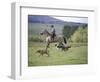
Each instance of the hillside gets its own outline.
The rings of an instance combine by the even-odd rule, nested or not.
[[[51,24],[52,26],[53,24],[56,30],[57,35],[58,34],[62,34],[62,30],[65,25],[73,27],[73,28],[76,27],[83,26],[81,27],[86,26],[88,25],[85,23],[71,22],[60,20],[50,16],[46,16],[36,15],[35,16],[29,15],[28,18],[28,24],[29,32],[28,30],[29,35],[31,35],[36,34],[36,35],[43,31],[44,29],[48,29],[46,30],[50,31]]]

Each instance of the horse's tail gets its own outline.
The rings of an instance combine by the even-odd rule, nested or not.
[[[67,45],[67,41],[65,37],[63,37],[65,45],[66,43]]]

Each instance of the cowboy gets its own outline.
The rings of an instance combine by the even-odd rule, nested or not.
[[[56,35],[54,25],[51,25],[51,38],[53,42]]]

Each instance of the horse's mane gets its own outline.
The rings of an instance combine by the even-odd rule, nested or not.
[[[46,29],[43,31],[50,36],[51,36],[51,33]]]

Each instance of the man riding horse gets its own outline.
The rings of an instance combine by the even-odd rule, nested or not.
[[[56,34],[56,32],[54,26],[55,25],[51,25],[51,40],[54,41]]]
[[[46,35],[46,41],[47,45],[46,48],[48,48],[50,44],[51,43],[56,42],[60,43],[58,42],[64,42],[62,43],[67,44],[67,42],[66,38],[62,35],[56,35],[56,31],[55,30],[54,25],[51,25],[51,32],[47,32],[49,31],[46,29],[45,29],[39,34],[44,35]]]

